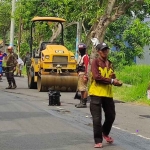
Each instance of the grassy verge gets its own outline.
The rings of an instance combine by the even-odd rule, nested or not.
[[[26,66],[24,66],[22,70],[22,75],[26,76]]]
[[[150,100],[147,99],[147,89],[150,82],[150,66],[146,65],[136,65],[132,66],[127,66],[122,70],[118,72],[116,72],[117,78],[123,81],[124,85],[121,87],[113,87],[114,95],[114,99],[123,100],[121,101],[129,102],[133,102],[143,104],[150,105]]]

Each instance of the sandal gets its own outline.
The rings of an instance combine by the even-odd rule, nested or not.
[[[103,148],[102,143],[98,143],[94,145],[94,148],[102,148],[102,146]]]
[[[105,142],[112,143],[115,141],[109,136],[107,136],[103,135],[103,138],[107,141]]]

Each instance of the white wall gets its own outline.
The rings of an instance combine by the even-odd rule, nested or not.
[[[145,46],[144,49],[144,58],[142,59],[138,59],[140,58],[136,57],[136,64],[150,64],[150,46]]]

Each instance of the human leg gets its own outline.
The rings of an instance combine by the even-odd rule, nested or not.
[[[93,126],[94,138],[95,144],[102,143],[103,140],[102,135],[102,126],[101,121],[102,117],[101,112],[101,98],[97,96],[90,96],[91,100],[90,105],[90,111],[92,116],[93,122]]]
[[[0,63],[0,80],[2,80],[2,76],[1,78],[2,74],[2,65]]]
[[[86,108],[87,107],[86,102],[87,104],[87,82],[86,84],[83,80],[83,76],[84,76],[82,73],[80,76],[79,74],[78,81],[78,90],[81,91],[81,98],[80,103],[75,105],[75,107],[80,108]]]
[[[16,82],[14,76],[14,72],[11,72],[11,82],[13,83],[13,87],[11,88],[15,89],[17,87]]]
[[[108,136],[111,130],[113,122],[114,122],[116,113],[115,112],[115,105],[113,99],[114,98],[104,98],[102,101],[102,107],[104,111],[105,115],[105,119],[104,123],[102,127],[104,137],[107,141],[107,142],[111,141],[110,142],[112,141],[113,143],[113,139],[110,137],[108,137]]]
[[[81,91],[81,98],[80,103],[75,105],[76,108],[87,108],[87,104],[86,106],[87,101],[87,97],[83,98],[85,97],[83,96],[86,91]]]
[[[10,81],[13,85],[12,87],[14,90],[17,86],[16,87],[16,82],[14,78],[14,67],[10,67],[9,76]]]
[[[5,74],[7,79],[8,85],[9,86],[5,89],[11,89],[12,87],[10,73],[10,67],[6,67],[5,70]]]
[[[20,65],[19,68],[19,74],[21,77],[22,73],[23,65]]]

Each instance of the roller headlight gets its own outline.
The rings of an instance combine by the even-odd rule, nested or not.
[[[75,57],[73,56],[71,56],[71,59],[75,59]]]
[[[49,55],[45,55],[45,59],[49,59],[51,57]]]

